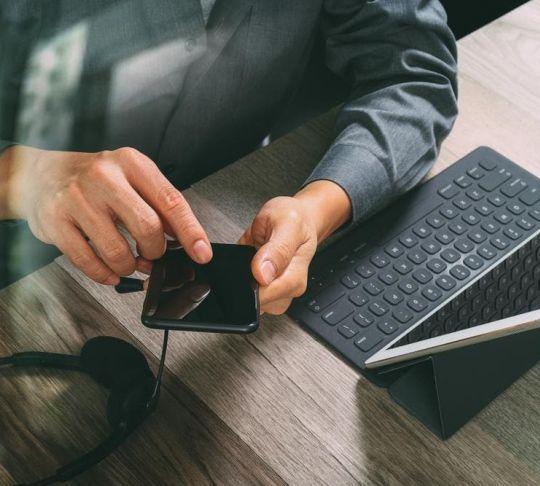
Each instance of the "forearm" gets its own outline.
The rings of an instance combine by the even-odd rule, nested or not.
[[[331,181],[325,180],[318,180],[308,184],[300,191],[294,197],[301,201],[309,220],[315,224],[319,243],[328,237],[350,220],[352,213],[352,208],[350,199],[346,192],[337,184]]]

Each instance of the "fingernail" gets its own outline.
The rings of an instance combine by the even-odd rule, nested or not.
[[[264,281],[265,285],[269,285],[276,277],[277,271],[276,267],[273,262],[270,261],[270,260],[266,260],[262,263],[261,267],[261,271]]]
[[[195,255],[197,262],[202,264],[206,263],[210,261],[212,257],[212,251],[208,243],[203,240],[197,240],[193,246],[193,251]]]

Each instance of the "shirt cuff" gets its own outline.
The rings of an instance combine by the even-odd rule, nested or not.
[[[393,194],[393,187],[389,175],[380,160],[365,147],[349,144],[338,144],[331,147],[305,183],[306,185],[317,180],[329,180],[339,185],[348,194],[352,207],[352,215],[351,224],[365,219],[390,201]]]

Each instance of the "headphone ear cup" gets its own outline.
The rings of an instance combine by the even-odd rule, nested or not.
[[[100,384],[111,390],[125,390],[130,388],[134,383],[153,376],[145,356],[136,348],[130,344],[120,339],[106,336],[101,336],[89,340],[82,349],[80,355],[82,366],[89,375]]]
[[[129,390],[113,389],[109,397],[107,404],[107,418],[110,425],[115,430],[122,422],[126,422],[129,428],[136,425],[145,415],[151,411],[148,407],[154,388],[155,381],[153,376],[149,376]]]

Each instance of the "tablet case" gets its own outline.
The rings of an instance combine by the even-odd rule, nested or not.
[[[362,373],[376,384],[387,388],[392,399],[419,420],[437,435],[444,440],[450,437],[522,375],[536,364],[540,358],[540,328],[439,353],[374,370],[367,370]]]

